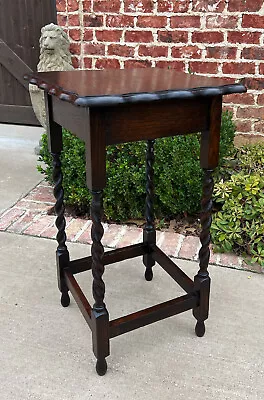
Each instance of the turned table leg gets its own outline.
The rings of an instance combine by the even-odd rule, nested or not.
[[[213,186],[212,169],[204,169],[204,175],[203,192],[201,204],[202,205],[201,218],[201,222],[202,230],[200,235],[201,247],[199,252],[200,268],[194,279],[195,290],[199,291],[200,297],[200,302],[199,306],[193,310],[193,314],[197,321],[195,331],[197,336],[202,337],[205,332],[205,326],[204,321],[208,318],[209,308],[210,280],[208,269],[210,254],[209,246],[211,237],[210,232],[210,228],[212,220],[212,198]]]
[[[146,165],[146,204],[145,209],[146,223],[144,227],[143,234],[143,242],[149,244],[156,244],[156,233],[154,223],[154,209],[153,205],[154,199],[154,183],[153,179],[154,175],[154,171],[153,167],[154,163],[154,146],[155,140],[147,140]],[[150,253],[143,256],[143,262],[146,267],[145,274],[145,278],[147,281],[151,281],[153,277],[152,267],[156,264]]]
[[[66,244],[66,236],[65,229],[66,223],[64,215],[65,208],[63,200],[64,194],[62,183],[63,177],[61,169],[60,152],[58,153],[51,153],[53,158],[53,169],[54,191],[54,195],[56,199],[55,210],[57,216],[56,221],[56,225],[58,232],[56,237],[58,244],[56,254],[57,266],[58,286],[61,293],[61,303],[63,307],[67,307],[70,303],[70,298],[68,292],[69,290],[66,284],[63,270],[68,266],[69,260],[69,253]]]
[[[93,295],[95,302],[92,311],[92,320],[94,325],[93,332],[93,350],[97,359],[96,370],[99,375],[104,375],[107,370],[107,364],[105,359],[109,354],[109,317],[108,312],[104,303],[105,285],[103,280],[104,266],[103,261],[104,249],[101,241],[104,231],[101,223],[102,207],[102,191],[91,191],[92,197],[91,209],[92,227],[91,231],[92,241],[92,247],[91,251],[92,257]]]

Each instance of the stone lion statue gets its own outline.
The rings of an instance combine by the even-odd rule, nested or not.
[[[69,49],[70,42],[67,35],[61,27],[52,23],[41,28],[41,36],[39,41],[40,45],[40,55],[39,62],[37,66],[37,72],[56,71],[67,71],[74,69],[71,60],[71,55]],[[44,98],[44,92],[34,85],[29,84],[29,91],[33,108],[37,118],[43,127],[46,129],[46,116]]]

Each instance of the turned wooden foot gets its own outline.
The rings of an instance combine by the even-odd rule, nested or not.
[[[145,278],[147,281],[151,281],[153,278],[153,273],[152,268],[146,268],[145,273]]]
[[[98,375],[102,376],[106,374],[107,370],[107,363],[105,359],[105,358],[101,359],[98,359],[96,365],[96,371]]]
[[[205,333],[205,323],[202,321],[203,322],[199,321],[196,324],[195,328],[195,332],[198,337],[203,337]]]
[[[61,305],[64,307],[68,307],[70,303],[70,298],[68,292],[64,292],[66,293],[62,293],[61,298]]]

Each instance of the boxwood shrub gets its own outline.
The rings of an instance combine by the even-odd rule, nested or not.
[[[180,213],[195,214],[200,208],[202,172],[199,164],[200,134],[170,137],[156,140],[155,147],[155,214],[157,218],[171,218]],[[110,220],[121,221],[133,218],[140,218],[144,217],[145,191],[145,157],[146,143],[142,142],[129,143],[107,146],[107,186],[104,192],[104,209],[106,218]],[[89,213],[90,195],[86,186],[85,171],[85,152],[84,143],[68,131],[63,130],[62,172],[64,176],[63,185],[65,193],[65,203],[84,213]],[[231,113],[225,111],[222,118],[220,153],[220,166],[224,157],[234,150],[233,143],[235,128]],[[39,160],[46,164],[38,165],[38,170],[45,175],[46,180],[52,183],[52,164],[51,157],[48,151],[47,135],[45,133],[42,138],[42,146]]]
[[[214,216],[211,231],[215,251],[225,252],[232,251],[247,258],[250,257],[250,262],[256,262],[264,266],[264,144],[255,144],[257,145],[245,146],[237,150],[233,157],[226,161],[226,165],[223,169],[225,173],[220,181],[215,185],[214,194],[214,200],[221,205],[221,209]]]

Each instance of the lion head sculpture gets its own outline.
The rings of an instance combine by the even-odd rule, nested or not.
[[[37,69],[40,72],[50,71],[69,70],[73,70],[71,59],[71,55],[69,49],[70,43],[67,35],[61,27],[52,23],[45,26],[41,29],[40,46],[40,57]]]
[[[38,72],[55,71],[68,71],[74,69],[72,65],[71,56],[69,49],[70,43],[67,35],[60,26],[51,23],[51,24],[44,26],[41,30],[41,36],[39,41],[40,45],[40,56],[37,68]],[[33,108],[36,116],[42,126],[46,129],[46,117],[44,97],[44,92],[37,87],[30,84],[29,87],[29,91]]]

